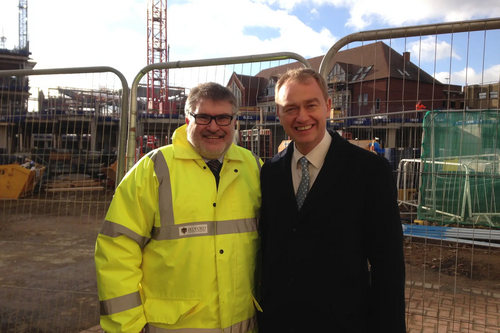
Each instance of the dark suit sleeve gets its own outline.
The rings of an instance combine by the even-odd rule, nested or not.
[[[364,238],[368,245],[367,254],[371,267],[370,310],[370,316],[372,324],[373,332],[395,332],[402,333],[406,332],[405,323],[405,297],[404,293],[405,281],[405,273],[402,228],[397,200],[397,189],[391,166],[385,158],[376,158],[368,173],[370,177],[368,187],[367,208],[365,221],[366,225],[364,229],[365,233]]]

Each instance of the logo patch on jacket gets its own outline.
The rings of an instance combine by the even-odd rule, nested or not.
[[[198,234],[204,234],[208,233],[208,226],[205,224],[203,225],[189,226],[179,227],[179,234],[180,236],[184,236]]]

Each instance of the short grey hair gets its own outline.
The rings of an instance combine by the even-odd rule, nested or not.
[[[190,112],[194,111],[202,100],[210,100],[215,102],[219,102],[226,101],[230,103],[232,107],[233,115],[236,115],[238,111],[237,101],[232,91],[228,88],[221,85],[217,83],[211,82],[203,83],[191,89],[190,93],[187,98],[185,105],[185,116],[188,117]]]

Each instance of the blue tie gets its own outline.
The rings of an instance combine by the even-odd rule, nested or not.
[[[300,182],[298,188],[296,196],[298,208],[300,210],[305,200],[308,193],[310,178],[308,164],[310,163],[304,155],[303,157],[298,160],[301,164],[302,173],[302,177]]]

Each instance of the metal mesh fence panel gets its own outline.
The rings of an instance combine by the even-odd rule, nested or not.
[[[88,73],[83,74],[24,76],[0,76],[0,134],[2,145],[0,158],[0,332],[77,332],[97,324],[99,319],[99,308],[93,256],[95,239],[114,191],[119,138],[120,116],[122,112],[122,83],[112,73]]]

